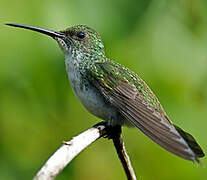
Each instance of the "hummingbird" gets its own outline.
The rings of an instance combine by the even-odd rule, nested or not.
[[[75,94],[79,100],[88,111],[99,118],[107,122],[108,126],[121,126],[123,125],[136,127],[160,146],[170,152],[184,159],[199,162],[199,158],[204,157],[204,153],[201,148],[192,135],[186,132],[179,127],[172,123],[156,96],[148,86],[137,74],[126,67],[108,58],[105,53],[104,49],[104,45],[99,34],[93,29],[85,25],[78,25],[70,27],[62,31],[55,31],[33,26],[21,24],[9,23],[7,25],[20,28],[29,29],[49,36],[56,40],[59,46],[63,52],[65,57],[65,63],[66,69],[70,83]]]

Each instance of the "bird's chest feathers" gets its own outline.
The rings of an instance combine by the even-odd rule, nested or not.
[[[86,79],[86,78],[80,70],[81,61],[78,59],[76,59],[66,58],[65,65],[66,63],[66,72],[67,70],[69,80],[71,84],[73,90],[78,97],[79,98],[81,98],[83,93],[86,93],[88,89],[87,90],[87,85],[88,87],[89,83]]]
[[[91,84],[87,78],[85,73],[80,71],[80,62],[77,61],[79,60],[70,59],[66,59],[65,64],[66,64],[66,68],[71,85],[73,90],[80,101],[85,107],[88,111],[97,116],[103,119],[107,119],[109,109],[108,108],[104,99],[100,94],[96,88],[92,85]]]

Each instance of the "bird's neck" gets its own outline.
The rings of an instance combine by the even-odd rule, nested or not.
[[[100,53],[101,54],[95,53],[85,53],[78,51],[74,51],[74,52],[67,54],[65,54],[65,61],[67,72],[72,70],[73,71],[77,71],[81,73],[82,74],[84,74],[86,70],[90,68],[94,63],[101,62],[105,62],[107,59],[105,55],[106,54]]]
[[[97,62],[102,62],[106,61],[106,58],[104,57],[99,57],[90,55],[82,54],[73,55],[69,54],[65,54],[65,61],[66,69],[68,76],[69,80],[74,91],[77,96],[81,95],[79,93],[81,89],[85,86],[88,86],[89,82],[87,75],[87,70],[91,67]]]

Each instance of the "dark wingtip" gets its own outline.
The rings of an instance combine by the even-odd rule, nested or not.
[[[176,129],[179,133],[184,139],[187,143],[188,145],[195,154],[196,156],[195,162],[196,160],[199,164],[200,160],[199,162],[198,158],[201,158],[205,156],[204,152],[203,151],[199,145],[196,141],[194,137],[180,128],[178,126],[174,125]]]

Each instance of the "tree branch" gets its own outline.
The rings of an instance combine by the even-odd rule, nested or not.
[[[128,179],[129,180],[136,180],[136,176],[130,161],[130,159],[127,153],[123,140],[121,134],[121,130],[119,134],[118,132],[113,138],[113,142],[115,147],[120,160],[125,171],[126,175]]]
[[[97,124],[93,127],[87,130],[75,137],[71,140],[67,142],[63,142],[62,146],[51,156],[38,172],[34,178],[32,179],[35,180],[53,180],[66,166],[75,157],[83,150],[92,143],[101,137],[106,136],[108,136],[113,129],[108,126],[106,122],[102,122]],[[113,136],[113,141],[120,159],[125,170],[125,172],[128,178],[128,180],[136,180],[136,176],[135,175],[128,156],[120,133],[116,136]]]

